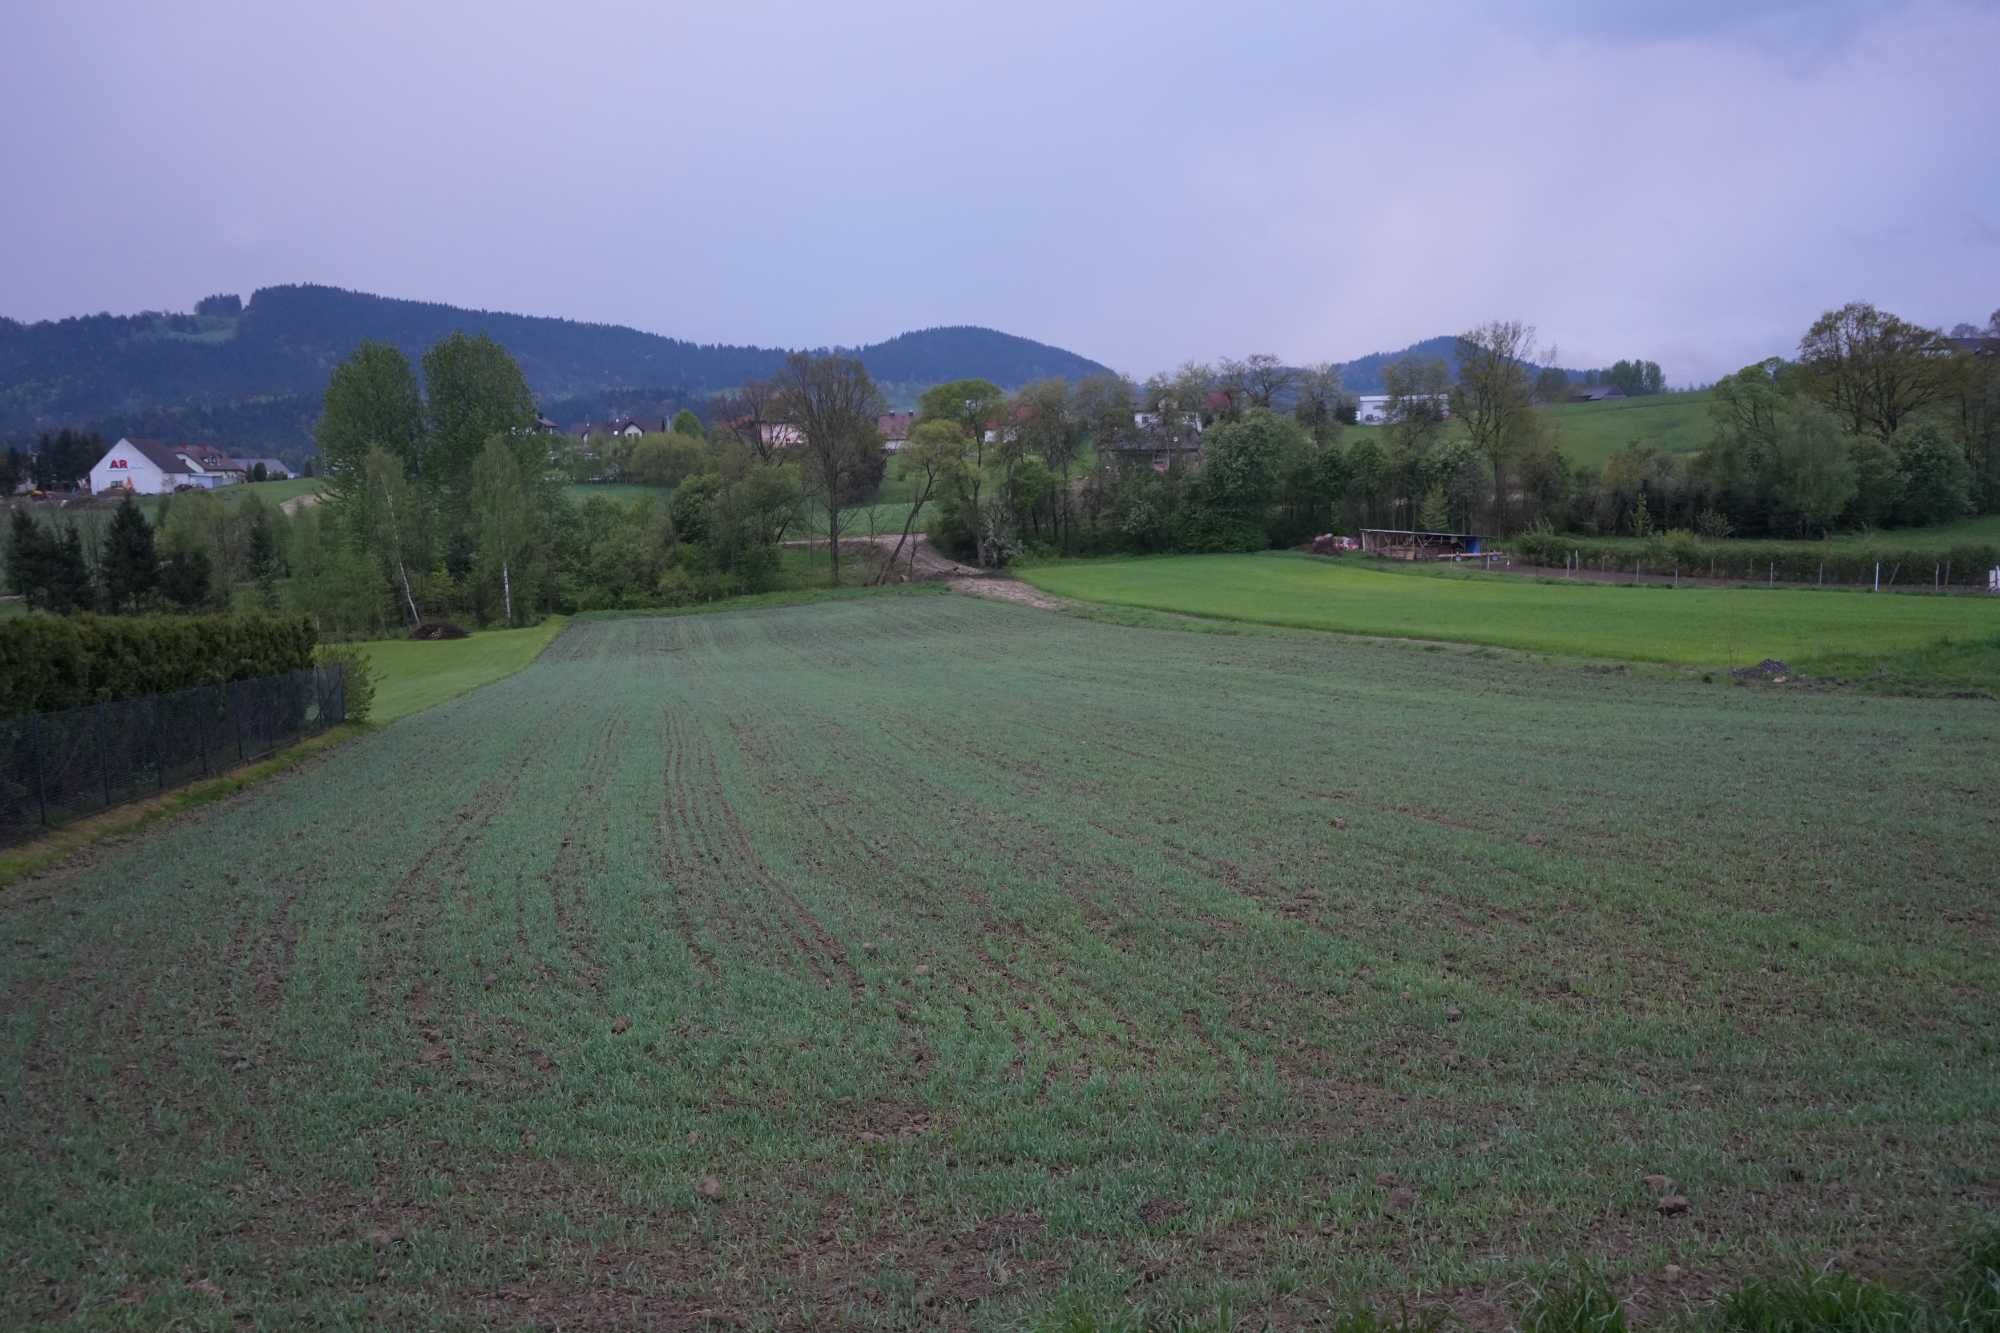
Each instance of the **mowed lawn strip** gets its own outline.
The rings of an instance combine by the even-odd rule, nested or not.
[[[1790,590],[1627,587],[1537,581],[1506,576],[1378,568],[1357,558],[1336,561],[1286,553],[1108,559],[1041,565],[1024,570],[1023,578],[1049,592],[1079,600],[1316,630],[1492,645],[1557,654],[1707,666],[1740,666],[1775,657],[1808,672],[1816,659],[1897,654],[1933,645],[1943,638],[1974,639],[2000,635],[2000,601]]]
[[[0,1189],[0,1325],[1016,1327],[1054,1309],[1301,1322],[1369,1296],[1496,1303],[1556,1257],[1593,1260],[1656,1315],[1670,1261],[1697,1295],[1750,1273],[1860,1256],[1872,1271],[1914,1271],[2000,1192],[1992,875],[2000,739],[1991,704],[1752,690],[1329,636],[1229,637],[1116,627],[968,598],[935,595],[571,626],[529,667],[151,836],[0,896]],[[1687,1212],[1661,1212],[1651,1174],[1666,1176]]]
[[[418,641],[405,639],[369,641],[362,645],[380,676],[372,719],[376,723],[391,722],[514,673],[530,663],[563,628],[563,618],[553,616],[538,625],[521,629],[480,631],[461,639]]]

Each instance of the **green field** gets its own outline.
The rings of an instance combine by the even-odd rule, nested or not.
[[[522,629],[481,631],[457,640],[417,641],[402,639],[368,641],[362,645],[380,678],[371,719],[377,724],[391,722],[497,680],[523,668],[555,637],[563,625],[562,617],[551,617],[538,625]]]
[[[1775,657],[1809,673],[1822,659],[1888,656],[1925,648],[1947,637],[1966,640],[2000,637],[2000,605],[1975,599],[1880,596],[1851,591],[1631,588],[1442,570],[1387,567],[1358,559],[1338,562],[1286,553],[1067,561],[1030,568],[1022,576],[1050,593],[1086,601],[1316,630],[1492,645],[1547,653],[1705,666],[1740,666]]]
[[[1830,540],[1837,544],[1856,545],[1865,544],[1912,549],[1945,551],[1955,546],[1982,544],[2000,544],[2000,515],[1988,514],[1954,523],[1920,527],[1882,529],[1864,533],[1849,532],[1834,535]]]
[[[1991,797],[2000,769],[1990,704],[1730,688],[1334,636],[1228,637],[1133,629],[940,594],[667,619],[575,622],[526,670],[363,737],[249,793],[0,896],[0,1189],[0,1326],[1019,1327],[1052,1314],[1128,1309],[1295,1324],[1363,1298],[1503,1310],[1548,1260],[1594,1260],[1654,1318],[1748,1273],[1831,1260],[1908,1273],[2000,1196]],[[1689,1204],[1663,1215],[1654,1172]]]
[[[1548,410],[1564,452],[1576,464],[1598,469],[1612,456],[1633,443],[1647,444],[1671,454],[1692,454],[1707,448],[1713,427],[1710,412],[1711,393],[1702,391],[1653,395],[1604,402],[1563,404]]]
[[[1617,453],[1632,443],[1648,444],[1671,454],[1692,454],[1707,448],[1712,428],[1709,391],[1697,391],[1646,396],[1605,402],[1560,404],[1545,410],[1563,452],[1576,465],[1596,470]],[[1361,428],[1361,434],[1349,433],[1348,444],[1380,428]]]
[[[316,492],[321,483],[317,478],[292,478],[284,480],[255,483],[245,483],[221,488],[211,493],[231,506],[238,505],[254,495],[274,509],[289,500]],[[138,505],[150,518],[154,517],[163,496],[137,496]]]

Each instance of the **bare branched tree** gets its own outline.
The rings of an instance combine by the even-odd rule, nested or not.
[[[1298,380],[1299,372],[1293,368],[1286,366],[1274,355],[1263,353],[1249,355],[1241,365],[1241,377],[1251,405],[1268,410],[1274,408],[1277,399]]]
[[[776,381],[749,379],[717,409],[716,418],[731,433],[747,445],[755,457],[764,462],[771,461],[775,450],[767,428],[779,424],[777,386]]]
[[[1505,527],[1509,496],[1508,466],[1535,431],[1532,363],[1536,354],[1535,329],[1518,321],[1490,321],[1460,335],[1457,340],[1458,382],[1451,391],[1451,408],[1464,426],[1472,445],[1485,455],[1492,468],[1495,518]]]
[[[1306,367],[1298,373],[1294,416],[1310,433],[1317,444],[1324,446],[1337,437],[1341,426],[1340,411],[1342,396],[1339,367],[1331,363],[1322,363]]]
[[[807,493],[822,501],[834,584],[839,583],[840,541],[850,510],[870,481],[879,475],[881,446],[877,423],[884,404],[865,367],[855,358],[794,353],[774,379],[776,406],[781,418],[797,429],[803,439],[794,449],[801,462]]]

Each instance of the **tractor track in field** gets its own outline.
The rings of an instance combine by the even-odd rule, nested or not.
[[[604,966],[598,955],[597,932],[588,923],[591,918],[590,884],[602,875],[609,831],[609,813],[604,788],[630,730],[626,716],[615,712],[606,719],[592,744],[563,815],[556,856],[544,879],[557,932],[573,962],[580,995],[586,995],[595,1010],[604,1011]]]
[[[557,737],[571,729],[582,704],[572,699],[543,718],[506,761],[498,774],[479,784],[465,801],[433,822],[427,847],[378,900],[363,912],[372,963],[364,968],[366,1007],[378,1020],[412,1030],[421,1038],[417,1058],[426,1063],[444,1063],[450,1056],[439,1028],[432,1026],[432,982],[441,979],[440,959],[427,959],[427,942],[444,913],[449,888],[467,889],[465,866],[489,827],[513,799],[523,779]]]

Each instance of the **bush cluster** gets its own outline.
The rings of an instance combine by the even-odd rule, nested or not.
[[[1665,573],[1677,568],[1683,576],[1762,581],[1771,576],[1782,582],[1855,584],[1872,581],[1878,561],[1886,582],[1893,574],[1899,584],[1930,585],[1936,566],[1948,566],[1949,582],[1956,586],[1985,586],[1989,570],[2000,563],[2000,545],[1989,543],[1962,544],[1945,550],[1903,547],[1891,540],[1824,543],[1703,538],[1682,529],[1644,539],[1583,537],[1540,530],[1521,533],[1505,541],[1507,552],[1525,563],[1561,569],[1572,556],[1580,559],[1582,568],[1630,572],[1636,563],[1649,573]]]
[[[320,645],[315,654],[315,660],[320,667],[340,667],[344,678],[345,721],[363,724],[370,720],[378,683],[376,670],[365,649],[360,644]]]
[[[255,613],[206,616],[64,617],[33,615],[0,620],[0,717],[67,709],[115,699],[137,697],[298,671],[313,666],[316,635],[308,617]]]

